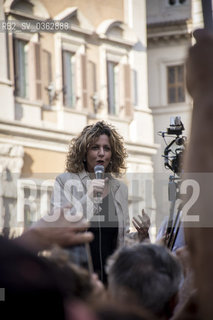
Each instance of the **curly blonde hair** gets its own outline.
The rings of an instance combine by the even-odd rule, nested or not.
[[[126,166],[125,161],[127,157],[127,153],[124,145],[123,138],[121,137],[113,126],[103,121],[100,121],[94,124],[86,126],[80,134],[76,137],[72,139],[70,143],[66,161],[66,170],[69,172],[78,173],[82,171],[87,168],[85,159],[86,159],[87,152],[90,146],[94,144],[96,139],[103,134],[108,135],[112,153],[112,155],[110,163],[106,169],[106,172],[112,173],[116,176],[119,176],[126,171]]]

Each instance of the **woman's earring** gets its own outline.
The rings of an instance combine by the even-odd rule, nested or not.
[[[83,162],[86,163],[86,159],[84,159]]]

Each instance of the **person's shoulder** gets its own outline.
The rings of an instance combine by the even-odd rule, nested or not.
[[[128,189],[126,184],[121,179],[113,178],[112,180],[114,184],[116,184],[120,189],[121,190],[127,191],[126,190]]]
[[[126,189],[127,189],[127,185],[123,182],[125,181],[119,180],[118,181],[119,183],[121,188]]]
[[[125,197],[128,197],[128,188],[126,184],[122,181],[119,181],[120,185],[120,189]]]
[[[65,182],[70,179],[77,179],[78,177],[78,173],[74,173],[66,171],[66,172],[60,174],[56,177],[56,181]]]

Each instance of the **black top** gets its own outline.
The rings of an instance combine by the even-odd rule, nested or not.
[[[110,192],[103,200],[103,201],[100,205],[100,209],[101,209],[99,214],[94,216],[91,220],[91,226],[89,231],[93,232],[94,236],[94,240],[90,243],[91,253],[92,258],[93,262],[94,271],[98,274],[101,280],[105,283],[107,282],[107,276],[104,269],[106,262],[107,258],[115,251],[117,245],[118,229],[118,221],[115,207],[113,198]]]

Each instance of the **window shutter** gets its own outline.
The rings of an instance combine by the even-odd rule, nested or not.
[[[15,74],[14,63],[14,53],[15,55],[14,50],[13,35],[12,33],[8,33],[8,41],[9,57],[9,79],[11,80],[13,87],[15,84],[15,76],[14,72]]]
[[[88,98],[87,81],[87,58],[85,54],[81,54],[80,58],[81,64],[81,84],[82,94],[81,92],[82,98],[82,105],[83,109],[87,108],[88,106]]]
[[[131,98],[131,71],[130,66],[129,64],[125,64],[124,66],[123,64],[124,86],[124,99],[125,115],[129,117],[132,117],[133,115],[133,108]]]
[[[94,62],[90,61],[88,63],[88,86],[89,104],[91,112],[97,112],[97,109],[95,109],[99,106],[97,106],[98,102],[96,101],[93,102],[94,95],[97,94],[96,83],[96,65]]]
[[[66,81],[66,65],[65,61],[66,57],[65,52],[66,51],[62,50],[62,67],[63,83],[63,105],[66,106],[66,105],[67,97],[66,99],[67,94]]]
[[[41,48],[39,43],[34,43],[35,61],[35,81],[36,99],[38,100],[42,100],[42,87],[41,70]]]
[[[42,50],[42,96],[44,104],[47,105],[49,104],[48,90],[47,89],[50,84],[52,80],[51,59],[51,53],[45,50]]]
[[[178,65],[176,66],[168,66],[167,69],[167,89],[168,103],[175,103],[184,102],[185,100],[185,87],[184,78],[185,80],[184,73],[184,65]]]
[[[21,86],[20,82],[21,74],[19,71],[19,54],[20,54],[19,50],[19,46],[18,39],[13,39],[12,43],[10,44],[13,46],[13,50],[12,52],[13,56],[13,60],[11,57],[12,62],[11,65],[11,73],[14,73],[10,75],[12,77],[14,82],[15,94],[16,96],[20,94],[21,90]]]
[[[75,93],[76,87],[76,62],[73,62],[73,58],[75,58],[72,52],[66,51],[67,50],[62,50],[62,58],[63,78],[63,102],[64,106],[73,108],[74,106],[75,108],[76,100],[76,91]]]
[[[75,102],[75,108],[77,109],[81,109],[81,104],[79,107],[80,101],[80,91],[81,93],[80,80],[81,80],[80,77],[81,67],[80,62],[81,64],[80,55],[77,53],[75,53],[75,57],[74,72],[73,84],[75,89],[74,88]]]

